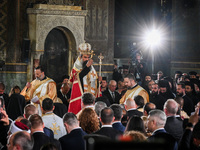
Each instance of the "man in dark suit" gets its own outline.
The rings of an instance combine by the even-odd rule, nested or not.
[[[28,119],[31,115],[38,114],[38,110],[33,104],[29,104],[25,106],[24,111],[24,116],[23,114],[24,118]],[[49,137],[54,139],[54,134],[52,130],[46,127],[44,127],[43,130],[45,135],[47,135]]]
[[[50,143],[54,144],[58,149],[62,149],[61,148],[59,141],[55,139],[53,139],[44,134],[43,130],[44,124],[41,117],[37,114],[35,114],[31,116],[29,120],[31,123],[31,133],[34,139],[34,143],[33,150],[38,150],[44,145]]]
[[[166,116],[164,112],[160,110],[156,109],[155,110],[151,110],[149,113],[147,125],[149,131],[152,132],[152,137],[151,135],[148,139],[148,141],[152,142],[161,141],[165,143],[169,148],[171,150],[176,150],[177,148],[177,144],[176,140],[173,136],[166,132],[166,130],[164,128],[166,121]]]
[[[150,111],[156,109],[156,105],[154,103],[148,102],[150,103],[146,103],[143,108],[143,116],[147,116],[146,117],[148,116]]]
[[[166,131],[173,136],[174,136],[174,137],[177,141],[178,142],[181,138],[183,134],[183,121],[176,118],[176,114],[178,110],[178,104],[175,100],[171,99],[169,99],[165,102],[164,107],[164,111],[167,117],[167,120],[164,128],[165,128]]]
[[[121,97],[119,93],[115,91],[117,86],[117,84],[115,80],[111,80],[109,83],[108,87],[102,94],[102,95],[107,97],[110,102],[110,104],[116,103],[119,104],[119,101]]]
[[[190,116],[189,121],[186,127],[183,135],[179,143],[179,150],[199,150],[200,140],[200,129],[199,112],[199,108],[196,108],[196,109],[193,115]]]
[[[125,127],[126,126],[123,126],[121,122],[122,116],[122,109],[120,105],[121,104],[113,104],[109,107],[113,110],[114,114],[114,116],[115,118],[112,124],[112,127],[117,130],[123,133],[124,133]]]
[[[100,116],[100,120],[102,124],[102,125],[101,129],[95,132],[94,134],[98,134],[106,136],[112,139],[116,139],[117,137],[118,136],[122,134],[120,131],[116,130],[112,127],[112,123],[114,120],[114,113],[112,109],[108,107],[107,107],[103,109],[102,110]]]
[[[140,117],[143,115],[143,112],[141,112],[137,110],[137,106],[135,102],[132,98],[128,98],[125,103],[125,108],[127,111],[127,117],[128,115],[127,119],[129,120],[132,116],[136,115]]]
[[[66,107],[68,108],[70,98],[68,93],[72,92],[70,91],[70,87],[68,83],[63,83],[60,89],[60,90],[57,91],[57,97],[61,99],[64,105],[68,106]]]
[[[76,115],[75,115],[72,113],[66,113],[63,117],[64,126],[66,127],[66,130],[68,134],[63,136],[59,140],[61,144],[62,149],[65,150],[65,149],[70,150],[84,150],[85,146],[85,142],[83,138],[83,136],[87,134],[87,133],[84,132],[79,125]]]

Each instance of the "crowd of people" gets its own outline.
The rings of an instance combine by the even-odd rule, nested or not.
[[[96,143],[101,141],[113,143],[113,141],[122,142],[142,142],[146,144],[155,143],[156,147],[162,149],[183,150],[196,150],[200,149],[200,124],[199,120],[200,96],[200,82],[198,74],[193,71],[188,73],[176,72],[174,78],[164,76],[163,71],[159,71],[156,78],[144,73],[141,77],[140,71],[135,74],[130,72],[126,67],[122,73],[118,71],[116,65],[113,72],[113,78],[109,81],[104,77],[98,76],[93,66],[91,45],[87,43],[83,43],[79,47],[80,54],[75,62],[70,76],[64,74],[62,83],[58,85],[51,79],[46,76],[43,67],[39,66],[35,68],[35,79],[31,83],[27,83],[23,90],[16,86],[12,88],[9,95],[4,93],[6,86],[0,81],[0,148],[11,150],[15,149],[22,150],[87,150],[91,149],[91,137]],[[127,143],[127,150],[129,148]]]

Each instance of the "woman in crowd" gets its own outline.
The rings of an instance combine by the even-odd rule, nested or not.
[[[80,125],[80,126],[85,132],[89,134],[94,132],[98,130],[99,128],[99,121],[98,117],[96,113],[93,109],[89,108],[84,108],[79,117]]]
[[[142,119],[138,116],[132,116],[129,120],[126,127],[125,132],[130,131],[134,130],[132,131],[138,131],[144,134],[145,136],[146,134],[144,123]]]

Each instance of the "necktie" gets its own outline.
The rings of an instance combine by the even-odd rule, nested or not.
[[[115,100],[115,96],[113,91],[112,93],[112,97],[114,101]]]

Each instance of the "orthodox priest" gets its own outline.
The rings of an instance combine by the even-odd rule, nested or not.
[[[93,66],[92,67],[93,62],[92,58],[93,54],[93,52],[91,49],[91,45],[88,43],[83,43],[81,44],[80,44],[78,49],[80,53],[79,57],[77,59],[74,64],[73,68],[71,72],[69,81],[72,85],[72,89],[69,107],[68,110],[68,112],[73,112],[71,113],[77,114],[81,109],[81,96],[86,92],[92,93],[94,96],[99,97],[100,95],[100,91],[98,81],[98,76]],[[99,81],[100,81],[102,77],[99,77]]]
[[[57,100],[57,96],[56,83],[51,79],[46,76],[44,72],[44,68],[41,66],[37,66],[39,67],[36,67],[34,71],[35,71],[35,77],[37,78],[30,83],[28,81],[26,85],[24,88],[21,92],[20,94],[24,96],[27,101],[31,100],[31,103],[35,103],[33,104],[38,108],[38,112],[40,116],[42,115],[41,106],[42,106],[42,102],[45,98],[49,98],[53,100],[55,103]]]
[[[137,84],[135,77],[133,74],[129,74],[125,76],[124,79],[124,83],[127,88],[127,91],[126,92],[120,100],[120,104],[124,104],[128,98],[130,98],[134,99],[135,96],[139,95],[143,97],[144,99],[144,101],[145,105],[148,101],[149,103],[149,96],[146,90],[141,87],[141,86]]]

